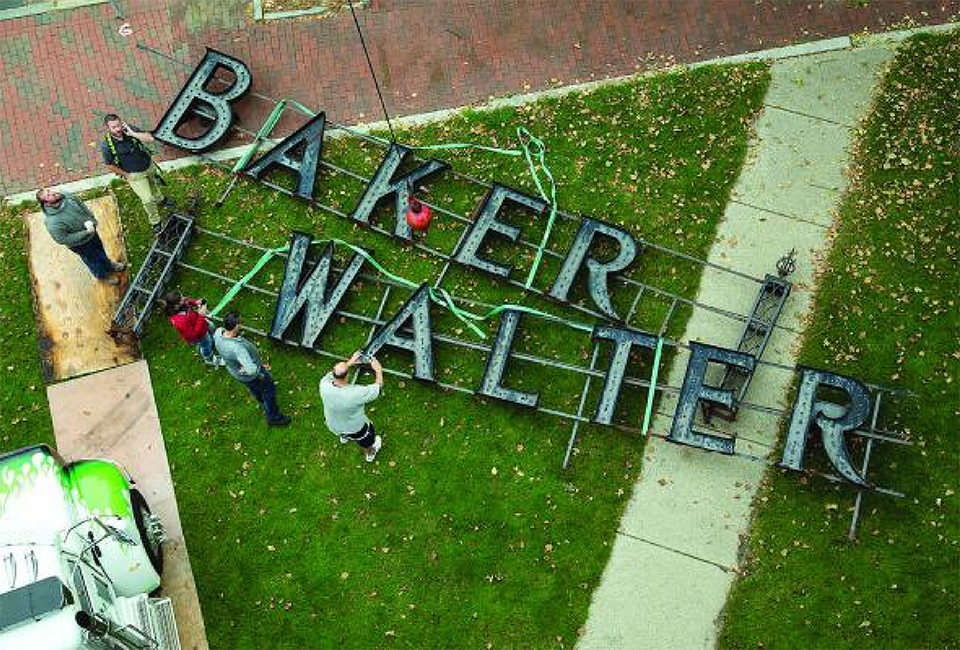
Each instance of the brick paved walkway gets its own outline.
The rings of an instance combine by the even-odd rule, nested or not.
[[[322,20],[253,24],[249,0],[122,0],[124,19],[117,20],[108,4],[0,22],[0,195],[103,173],[97,149],[102,114],[113,109],[144,129],[154,127],[188,70],[136,46],[142,43],[194,65],[206,46],[240,57],[252,68],[255,91],[271,96],[292,98],[326,112],[331,120],[347,123],[378,120],[381,115],[349,13]],[[360,16],[391,113],[401,115],[463,105],[506,94],[629,73],[661,60],[688,62],[869,30],[948,22],[960,13],[960,0],[872,0],[864,5],[846,0],[543,0],[372,0]],[[236,109],[246,127],[256,129],[271,107],[261,100],[247,97]],[[297,122],[293,116],[282,120],[274,134],[287,133]],[[121,23],[129,23],[134,32],[126,38],[117,33]]]

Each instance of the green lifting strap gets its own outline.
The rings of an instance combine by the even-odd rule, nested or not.
[[[482,339],[487,339],[486,334],[472,321],[484,321],[509,309],[541,317],[586,332],[592,332],[592,327],[585,324],[560,318],[552,314],[524,306],[509,303],[498,306],[483,314],[476,314],[456,306],[452,295],[443,288],[431,287],[429,294],[434,302],[446,308]],[[270,260],[272,256],[289,251],[289,245],[266,250],[251,270],[233,285],[211,312],[211,316],[217,316],[237,294]],[[397,283],[415,290],[419,285],[412,281],[390,272],[379,263],[366,251],[343,240],[334,238],[329,240],[320,240],[312,242],[313,245],[330,241],[344,246],[362,256],[384,276]]]
[[[531,287],[553,228],[557,212],[556,197],[556,182],[546,163],[546,148],[542,140],[534,136],[524,127],[518,127],[516,131],[520,149],[507,149],[471,143],[448,143],[435,145],[409,146],[411,150],[434,151],[465,149],[473,149],[511,156],[525,156],[531,176],[542,199],[550,205],[550,211],[544,233],[524,285],[527,290]],[[313,117],[317,114],[293,99],[284,99],[279,101],[258,132],[252,145],[237,162],[232,169],[233,174],[238,173],[245,167],[275,126],[287,105],[292,106],[307,116]],[[545,192],[539,169],[550,183],[550,193]]]
[[[237,174],[247,165],[258,149],[261,143],[266,139],[279,120],[286,105],[289,100],[281,100],[275,107],[258,132],[251,146],[237,162],[232,169],[232,173]]]
[[[660,364],[663,342],[663,337],[659,336],[657,342],[655,353],[654,363],[651,376],[650,385],[647,397],[644,416],[641,431],[643,436],[647,435],[650,422],[655,392]]]

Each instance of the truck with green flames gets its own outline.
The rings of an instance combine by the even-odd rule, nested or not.
[[[126,471],[111,461],[95,459],[66,463],[55,451],[41,444],[0,455],[0,650],[180,650],[171,602],[166,598],[149,597],[160,588],[163,530],[159,520],[151,514],[145,500]]]

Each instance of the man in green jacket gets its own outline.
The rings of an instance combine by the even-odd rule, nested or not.
[[[69,248],[77,254],[95,277],[109,285],[119,285],[119,279],[111,273],[121,272],[126,268],[125,264],[111,261],[105,251],[102,241],[97,232],[97,221],[95,215],[77,198],[71,194],[45,188],[38,191],[36,197],[45,216],[45,227],[54,241]]]

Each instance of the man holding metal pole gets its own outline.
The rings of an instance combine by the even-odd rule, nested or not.
[[[384,381],[383,368],[376,358],[365,359],[358,350],[349,360],[337,363],[332,370],[322,377],[319,388],[327,427],[345,443],[352,441],[358,444],[367,462],[373,462],[382,445],[382,437],[376,434],[373,424],[366,415],[364,406],[379,397]],[[374,383],[364,386],[352,384],[348,381],[348,373],[351,367],[359,363],[369,363],[375,375]]]

